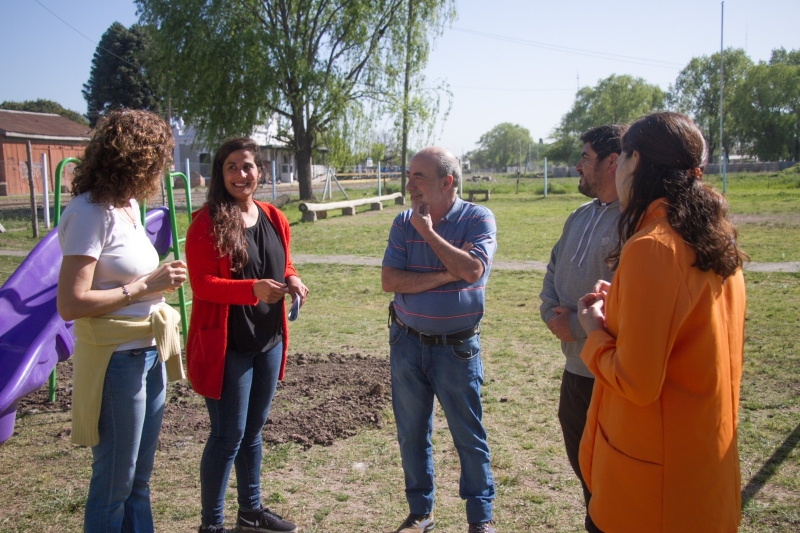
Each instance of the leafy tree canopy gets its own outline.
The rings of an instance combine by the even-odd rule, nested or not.
[[[88,127],[90,125],[84,116],[75,111],[67,109],[56,102],[44,99],[38,99],[19,102],[7,101],[0,103],[0,109],[5,109],[10,110],[57,114]]]
[[[774,50],[769,63],[762,63],[748,68],[730,104],[730,112],[733,117],[732,127],[736,136],[741,141],[741,151],[767,161],[792,159],[800,161],[800,53],[796,51],[787,53],[782,49]],[[793,54],[796,60],[792,60]]]
[[[499,169],[509,166],[524,164],[529,148],[533,143],[529,130],[517,124],[501,123],[496,126],[481,136],[478,142],[479,148],[467,155],[473,166],[481,168],[492,168]]]
[[[397,100],[386,96],[386,92],[398,87],[399,63],[409,45],[406,33],[394,31],[407,25],[406,0],[280,0],[276,1],[242,0],[137,0],[142,21],[156,28],[155,40],[160,52],[160,68],[168,72],[173,81],[171,93],[176,112],[197,129],[200,137],[211,144],[228,136],[251,133],[254,126],[275,114],[285,123],[284,139],[296,153],[301,199],[312,197],[310,165],[314,148],[324,142],[321,134],[366,100],[376,105]],[[441,17],[414,19],[412,23],[420,35],[428,35],[426,28],[439,23]],[[435,7],[448,4],[447,0],[410,0]],[[419,46],[416,61],[423,62],[428,53]]]
[[[127,29],[120,23],[114,22],[103,35],[94,54],[89,81],[84,85],[82,93],[87,103],[87,115],[93,127],[99,118],[109,110],[122,107],[160,112],[162,98],[154,77],[147,69],[150,53],[150,39],[146,29],[136,24]]]
[[[650,84],[643,79],[625,75],[613,75],[601,81],[594,87],[584,87],[579,90],[572,108],[562,119],[552,136],[554,141],[544,153],[550,160],[572,164],[580,157],[581,149],[580,136],[591,127],[613,123],[627,123],[640,116],[664,108],[665,93],[656,85]]]
[[[787,51],[782,47],[772,51],[769,63],[770,65],[783,64],[794,66],[800,66],[800,49],[797,50]]]
[[[674,85],[670,86],[668,94],[668,102],[670,108],[690,116],[702,130],[709,147],[709,161],[715,161],[719,150],[720,54],[716,53],[710,56],[694,57],[679,74]],[[739,84],[743,81],[746,72],[753,64],[743,49],[728,48],[724,52],[723,98],[726,103],[731,101]],[[732,139],[735,129],[734,124],[727,119],[731,108],[727,104],[723,109],[723,122],[725,139]]]

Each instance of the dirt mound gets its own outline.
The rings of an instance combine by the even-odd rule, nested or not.
[[[277,444],[295,442],[307,448],[313,445],[331,445],[335,440],[351,437],[362,427],[380,427],[382,423],[381,412],[391,400],[388,360],[359,354],[345,355],[331,354],[295,354],[288,357],[284,382],[279,382],[268,420],[263,433],[264,442]],[[209,431],[208,417],[204,399],[193,392],[187,381],[168,384],[165,412],[159,443],[159,447],[180,446],[191,439],[204,443]],[[71,408],[72,364],[70,360],[57,366],[57,398],[55,403],[48,402],[46,386],[21,399],[18,406],[18,412],[31,414],[47,411],[66,411]]]

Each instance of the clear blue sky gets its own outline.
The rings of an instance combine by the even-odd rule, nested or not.
[[[447,79],[453,93],[453,106],[448,120],[439,128],[436,143],[447,147],[457,154],[472,149],[482,134],[501,122],[514,122],[528,128],[535,139],[548,136],[571,106],[578,86],[591,86],[611,74],[631,74],[666,89],[692,57],[718,52],[720,44],[720,2],[716,0],[621,0],[614,2],[566,0],[535,2],[531,0],[458,0],[458,18],[436,42],[426,72],[430,79]],[[0,55],[0,101],[45,98],[82,113],[87,109],[80,90],[89,77],[92,56],[102,35],[115,20],[128,27],[138,20],[133,0],[0,0],[0,37],[4,54]],[[800,49],[800,0],[726,0],[724,45],[745,48],[753,61],[767,60],[773,48]],[[612,55],[639,59],[617,60]],[[580,52],[563,51],[564,46]]]

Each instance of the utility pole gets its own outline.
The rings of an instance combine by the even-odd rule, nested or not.
[[[726,192],[726,172],[725,157],[723,145],[723,109],[724,99],[723,95],[724,81],[724,43],[723,39],[724,27],[724,0],[721,3],[721,20],[720,73],[720,100],[719,107],[720,115],[719,122],[720,126],[719,131],[719,151],[720,171],[722,175],[722,191],[724,195]]]
[[[414,0],[408,0],[408,16],[406,34],[406,55],[405,68],[404,91],[402,129],[401,178],[401,198],[405,201],[407,174],[406,176],[407,162],[408,138],[409,102],[411,55],[410,51],[411,45],[411,32],[413,24],[413,4]]]

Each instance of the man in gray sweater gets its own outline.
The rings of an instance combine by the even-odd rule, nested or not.
[[[578,452],[594,383],[594,377],[579,357],[586,335],[579,323],[576,313],[578,299],[591,291],[597,280],[611,280],[612,272],[605,260],[618,243],[617,228],[620,211],[615,182],[616,161],[621,151],[620,140],[627,126],[611,124],[589,129],[581,138],[583,145],[581,157],[575,167],[580,176],[578,191],[594,200],[580,206],[567,219],[561,236],[552,250],[540,297],[542,301],[539,313],[551,332],[561,341],[561,347],[566,359],[562,380],[558,414],[569,462],[581,482],[587,508],[585,527],[588,532],[600,532],[588,515],[588,505],[591,496],[581,474],[578,459]]]

